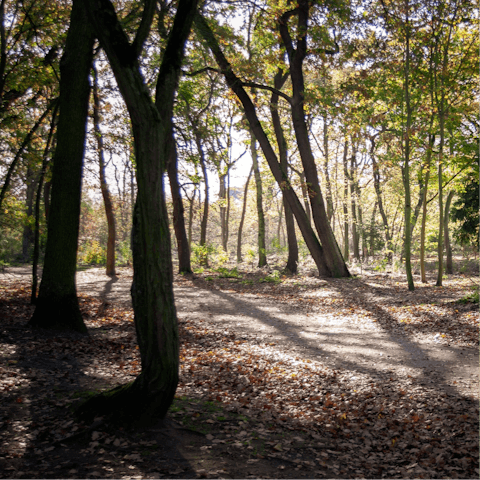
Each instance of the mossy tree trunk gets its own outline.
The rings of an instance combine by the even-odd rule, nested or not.
[[[197,0],[180,0],[174,22],[164,54],[157,81],[156,104],[162,105],[162,109],[157,108],[152,100],[140,70],[138,59],[155,13],[156,0],[145,0],[143,17],[133,43],[130,43],[120,24],[113,6],[109,0],[88,0],[89,17],[108,58],[131,118],[137,168],[136,173],[138,190],[133,222],[132,241],[134,276],[131,290],[137,337],[140,350],[142,371],[134,382],[97,396],[86,402],[77,412],[80,416],[88,419],[98,415],[109,415],[128,423],[144,425],[165,416],[174,396],[178,381],[179,355],[178,327],[173,294],[173,278],[168,220],[164,193],[163,174],[170,154],[173,104],[184,53],[184,46],[189,33]]]
[[[84,1],[74,0],[64,53],[61,61],[60,98],[60,111],[57,132],[57,143],[53,163],[51,204],[48,222],[48,234],[43,272],[35,311],[29,323],[30,326],[60,330],[69,330],[87,333],[80,311],[76,291],[75,280],[81,195],[81,186],[84,149],[90,90],[89,77],[93,59],[94,33],[88,21]]]

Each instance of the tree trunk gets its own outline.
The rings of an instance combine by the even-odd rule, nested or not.
[[[422,222],[421,226],[420,249],[420,259],[421,279],[422,283],[427,283],[426,277],[425,264],[425,245],[426,229],[427,207],[427,195],[428,187],[430,176],[430,172],[431,158],[433,146],[435,142],[435,136],[429,133],[429,139],[427,153],[427,158],[425,164],[426,169],[423,189],[422,193],[423,197],[422,208]],[[430,126],[430,130],[433,124],[433,115],[432,120]]]
[[[99,166],[100,185],[102,194],[107,221],[108,230],[107,249],[106,276],[115,276],[115,255],[116,229],[115,216],[110,193],[106,179],[105,170],[104,148],[103,139],[100,127],[100,101],[98,89],[98,75],[94,61],[92,66],[93,74],[93,97],[94,101],[93,116],[94,131],[97,142]]]
[[[381,181],[379,168],[375,156],[374,152],[375,146],[374,141],[375,140],[371,139],[372,143],[372,147],[370,152],[370,156],[372,160],[373,175],[374,183],[374,187],[376,194],[379,211],[381,215],[384,228],[385,239],[386,247],[386,256],[389,262],[393,261],[392,260],[393,248],[391,235],[388,220],[383,204],[382,194],[380,185],[380,181]]]
[[[279,164],[275,153],[263,129],[256,113],[255,107],[242,85],[241,81],[235,74],[220,48],[208,24],[202,16],[197,15],[195,19],[195,24],[198,31],[208,45],[216,59],[228,85],[237,96],[243,106],[245,114],[250,124],[252,131],[259,142],[274,177],[278,184],[285,186],[284,192],[288,202],[296,219],[307,246],[317,267],[320,275],[332,276],[332,272],[328,268],[325,262],[323,250],[308,220],[308,218],[299,200],[290,184],[288,177]]]
[[[44,180],[47,169],[49,155],[55,127],[56,118],[58,110],[58,102],[52,114],[52,118],[50,128],[43,155],[42,165],[39,177],[38,185],[36,194],[35,209],[34,247],[32,266],[32,279],[31,302],[32,305],[36,303],[37,298],[38,276],[38,268],[40,244],[40,205]]]
[[[308,220],[311,225],[312,222],[310,204],[309,198],[309,194],[306,181],[305,180],[305,176],[304,172],[300,171],[301,172],[298,172],[300,180],[301,186],[302,195],[304,206]]]
[[[237,241],[237,261],[238,263],[242,262],[242,239],[243,227],[245,218],[248,192],[248,187],[253,171],[253,165],[246,180],[244,189],[243,204],[241,217],[239,225]]]
[[[370,249],[369,249],[371,258],[372,257],[374,257],[375,253],[375,247],[374,249],[375,241],[375,237],[374,233],[375,227],[375,221],[376,211],[378,206],[378,202],[377,200],[374,204],[374,208],[373,208],[371,217],[370,226],[370,236],[369,241]]]
[[[132,289],[132,302],[135,314],[135,325],[140,350],[142,371],[134,382],[117,388],[89,400],[77,411],[80,416],[89,419],[97,415],[109,415],[128,423],[144,425],[151,425],[154,420],[164,418],[171,403],[178,383],[179,353],[178,327],[173,294],[173,277],[169,229],[163,183],[163,174],[170,154],[173,104],[186,43],[196,5],[196,0],[180,0],[172,29],[161,64],[156,87],[156,106],[152,100],[141,73],[138,59],[155,13],[156,1],[146,0],[144,14],[134,42],[130,44],[117,18],[112,4],[107,0],[87,0],[89,16],[108,58],[131,118],[136,157],[137,197],[134,214],[132,234],[132,246],[134,270]]]
[[[296,237],[294,219],[293,214],[284,194],[283,190],[284,186],[280,185],[282,192],[282,199],[285,215],[285,221],[287,233],[288,249],[288,256],[286,270],[293,274],[297,273],[298,255],[298,245]],[[270,110],[279,152],[280,162],[282,169],[289,178],[290,175],[288,169],[288,153],[286,140],[281,123],[278,111],[278,94],[273,93],[271,99],[270,106]],[[274,78],[274,87],[278,90],[280,90],[288,77],[288,73],[284,75],[280,68]]]
[[[444,224],[444,239],[446,255],[446,273],[451,275],[453,272],[453,264],[452,251],[449,234],[449,215],[451,202],[455,192],[451,190],[448,195],[445,203]]]
[[[323,133],[324,161],[324,171],[326,186],[327,217],[330,223],[332,221],[333,213],[333,205],[332,190],[330,178],[329,173],[329,144],[328,127],[327,116],[324,114],[323,119],[324,126]]]
[[[195,136],[196,140],[197,148],[199,152],[200,160],[201,167],[204,179],[204,191],[205,195],[203,213],[201,222],[200,241],[200,245],[202,246],[206,245],[206,239],[208,219],[209,205],[209,188],[207,171],[205,155],[203,149],[199,132],[195,130]]]
[[[61,61],[60,98],[60,112],[57,130],[57,145],[53,162],[51,209],[48,224],[48,235],[42,279],[35,311],[29,323],[32,326],[52,329],[77,331],[83,333],[87,331],[80,312],[76,292],[75,279],[81,194],[81,184],[84,149],[90,90],[89,78],[93,57],[94,34],[86,17],[86,8],[83,2],[74,0],[64,53]]]
[[[355,260],[360,261],[359,237],[358,230],[357,208],[355,184],[356,180],[356,148],[352,143],[353,149],[350,165],[350,172],[349,179],[350,187],[351,209],[352,226],[352,230],[353,252]]]
[[[27,185],[26,192],[26,208],[25,212],[27,217],[26,222],[24,226],[22,240],[22,263],[29,263],[31,259],[31,248],[33,241],[34,232],[32,228],[31,221],[32,215],[34,211],[34,200],[38,181],[37,174],[33,172],[29,165],[26,174],[26,181]]]
[[[12,162],[9,166],[5,178],[4,183],[0,192],[0,216],[3,212],[2,205],[7,192],[9,188],[11,179],[16,168],[26,148],[30,143],[33,136],[49,113],[52,108],[58,103],[58,99],[53,99],[49,104],[47,108],[33,126],[28,133],[23,141]]]
[[[405,225],[404,229],[405,235],[405,264],[408,288],[411,292],[415,289],[414,284],[411,265],[411,204],[410,181],[410,143],[412,118],[412,111],[410,99],[410,35],[411,35],[409,19],[410,9],[409,0],[406,0],[406,14],[405,33],[406,47],[405,54],[404,77],[405,103],[407,116],[406,123],[406,131],[404,137],[404,165],[402,171],[402,175],[405,193],[405,206],[404,211]]]
[[[286,49],[289,61],[293,95],[291,99],[291,108],[293,125],[299,151],[308,186],[313,220],[323,248],[326,265],[334,277],[346,277],[350,275],[334,236],[327,215],[318,177],[317,168],[311,147],[305,118],[304,103],[305,94],[303,72],[303,62],[307,53],[307,37],[309,9],[309,0],[300,0],[296,9],[288,12],[281,17],[278,22],[281,38]],[[298,15],[297,31],[301,31],[306,33],[296,37],[296,48],[294,48],[288,25],[288,20],[291,15]]]
[[[190,201],[189,210],[189,214],[188,235],[188,240],[189,250],[191,250],[192,236],[193,217],[195,201],[196,194],[197,190],[196,186],[194,186],[192,197]]]
[[[221,242],[223,250],[226,252],[226,244],[227,240],[226,231],[226,213],[227,209],[226,202],[227,204],[226,193],[226,173],[220,173],[219,176],[219,202],[220,206],[219,211],[220,215],[221,237]]]
[[[344,186],[343,205],[344,227],[344,258],[348,260],[349,258],[349,226],[348,203],[349,175],[348,174],[348,165],[347,161],[348,155],[348,143],[345,139],[345,143],[343,155]]]
[[[192,273],[190,258],[190,249],[185,226],[184,209],[178,178],[178,171],[177,166],[178,162],[176,144],[172,131],[170,142],[171,140],[170,152],[167,164],[167,170],[171,191],[173,206],[173,223],[178,250],[179,273],[184,274]]]
[[[250,129],[251,145],[251,154],[253,162],[253,167],[256,189],[256,202],[258,222],[258,234],[257,238],[258,246],[258,253],[259,257],[258,264],[259,269],[267,264],[265,238],[265,218],[263,208],[263,193],[261,176],[258,163],[258,155],[256,145],[256,139],[254,133]]]

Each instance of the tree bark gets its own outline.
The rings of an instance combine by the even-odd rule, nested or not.
[[[178,160],[176,144],[172,131],[171,138],[170,154],[167,163],[167,170],[171,191],[173,206],[173,224],[177,243],[178,251],[179,273],[184,274],[188,274],[192,273],[190,258],[190,249],[185,226],[184,207],[181,195],[178,179]]]
[[[243,227],[245,218],[249,184],[253,171],[253,166],[251,168],[245,184],[244,191],[242,211],[241,217],[239,225],[237,241],[237,261],[238,263],[242,262],[242,239]]]
[[[429,181],[430,177],[431,159],[432,152],[433,146],[435,142],[435,137],[433,134],[429,134],[429,139],[427,151],[427,156],[425,164],[426,169],[423,189],[422,194],[423,195],[422,210],[421,236],[420,239],[420,259],[421,279],[422,283],[427,283],[426,277],[425,264],[425,244],[426,230],[427,208],[427,194]],[[430,125],[430,130],[433,124],[433,115]]]
[[[305,93],[303,73],[303,62],[307,53],[307,39],[309,8],[310,2],[306,0],[299,0],[297,8],[285,13],[279,20],[279,26],[280,34],[288,55],[293,94],[291,101],[291,108],[293,125],[299,151],[308,186],[313,220],[323,248],[325,261],[333,277],[346,277],[350,275],[335,238],[328,219],[318,177],[317,169],[308,134],[308,130],[305,119],[304,104]],[[297,36],[296,47],[294,47],[288,26],[288,20],[293,14],[298,17],[297,30],[305,33]]]
[[[94,102],[93,109],[93,117],[94,131],[97,142],[99,169],[100,184],[107,221],[108,232],[107,243],[106,276],[115,276],[115,257],[116,227],[115,216],[110,193],[106,179],[105,170],[104,145],[100,125],[100,99],[98,89],[98,75],[94,61],[92,65],[93,75],[93,98]]]
[[[290,184],[288,177],[279,164],[275,153],[263,129],[256,113],[255,107],[242,85],[242,83],[234,73],[229,63],[220,48],[209,26],[202,16],[197,15],[195,19],[195,24],[197,29],[208,45],[212,52],[229,86],[236,95],[242,104],[247,118],[250,124],[251,128],[260,144],[273,175],[278,184],[285,186],[285,195],[299,226],[308,248],[317,267],[320,275],[328,276],[332,276],[333,274],[326,265],[323,250],[309,222],[305,211]]]
[[[295,228],[294,217],[290,207],[285,197],[282,186],[280,186],[282,189],[282,198],[285,215],[285,223],[287,232],[288,250],[288,256],[286,270],[293,274],[297,273],[298,255],[298,245],[296,237]],[[286,140],[281,123],[278,111],[278,102],[279,98],[278,94],[273,93],[271,97],[270,108],[271,115],[278,147],[281,167],[288,177],[290,176],[288,169],[288,153]],[[282,88],[289,74],[284,74],[280,68],[274,78],[274,86],[278,91]]]
[[[173,294],[173,277],[169,229],[164,192],[163,176],[170,153],[172,124],[173,103],[184,54],[184,48],[196,7],[196,0],[180,0],[173,25],[161,64],[156,87],[156,106],[152,100],[140,70],[138,59],[155,13],[156,1],[146,0],[143,17],[132,45],[120,25],[113,6],[109,0],[87,0],[89,16],[108,58],[131,119],[136,158],[137,198],[134,214],[132,234],[132,246],[134,270],[132,289],[132,303],[134,308],[136,332],[140,350],[142,371],[134,382],[92,398],[77,411],[80,416],[89,419],[97,415],[109,415],[135,425],[150,425],[153,420],[164,418],[171,403],[178,383],[179,353],[178,327]]]
[[[87,331],[80,312],[76,292],[75,279],[81,194],[81,184],[87,116],[90,91],[89,76],[93,58],[94,33],[87,19],[86,8],[82,1],[74,0],[64,53],[61,61],[60,98],[60,111],[57,132],[57,143],[53,163],[51,207],[48,224],[48,234],[42,280],[34,313],[29,322],[30,326],[52,329],[77,331],[83,333]]]
[[[258,154],[256,146],[256,139],[252,130],[250,128],[251,148],[251,154],[253,163],[253,167],[256,189],[256,202],[258,223],[257,228],[257,234],[258,256],[259,256],[258,263],[259,268],[263,267],[267,265],[265,238],[265,218],[263,208],[263,193],[261,176],[258,163]]]
[[[205,155],[203,149],[199,132],[195,129],[195,136],[197,148],[199,152],[201,168],[204,179],[204,193],[205,193],[203,213],[201,222],[200,241],[200,245],[203,246],[206,244],[207,227],[208,223],[209,201],[209,187]]]
[[[34,240],[34,245],[32,267],[32,279],[31,302],[32,305],[36,303],[37,298],[38,276],[38,268],[40,245],[40,206],[44,179],[47,170],[48,162],[48,158],[50,153],[58,108],[58,102],[52,113],[51,124],[43,155],[41,171],[40,172],[35,203],[35,217]]]
[[[452,250],[450,241],[449,230],[449,215],[451,202],[455,192],[451,190],[448,195],[445,203],[444,224],[444,238],[446,257],[446,273],[451,275],[453,272],[453,265]]]
[[[353,148],[352,155],[350,161],[350,172],[349,177],[350,191],[351,207],[352,229],[353,253],[355,260],[360,261],[359,236],[358,229],[359,221],[358,223],[357,213],[356,190],[355,186],[356,178],[356,148],[352,143]]]
[[[348,143],[346,139],[345,142],[343,156],[343,164],[344,180],[343,203],[344,230],[344,258],[348,260],[349,258],[349,226],[348,203],[349,177],[348,170],[348,164],[347,160],[348,156]]]

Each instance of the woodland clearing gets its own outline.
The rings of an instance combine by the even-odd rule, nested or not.
[[[83,314],[90,336],[27,329],[26,324],[34,308],[29,305],[30,272],[23,268],[9,268],[0,275],[1,361],[0,476],[9,478],[479,478],[478,359],[478,305],[468,301],[472,280],[464,275],[449,276],[442,288],[419,284],[414,292],[407,292],[403,276],[368,271],[349,279],[324,279],[306,274],[285,278],[274,271],[225,269],[175,277],[175,296],[180,327],[181,375],[176,398],[164,423],[133,432],[97,419],[89,426],[74,420],[72,408],[99,390],[131,381],[140,371],[129,292],[132,270],[120,268],[117,277],[109,278],[98,268],[77,272],[77,285]]]

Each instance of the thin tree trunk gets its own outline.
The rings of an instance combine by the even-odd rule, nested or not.
[[[258,267],[260,268],[267,265],[265,237],[265,218],[263,208],[263,192],[261,176],[258,163],[258,154],[256,146],[256,139],[254,133],[250,129],[251,145],[251,154],[253,162],[253,167],[256,189],[256,202],[258,221],[257,231],[258,233],[257,239],[258,245]]]
[[[353,251],[354,257],[359,263],[360,261],[359,238],[358,229],[357,208],[355,184],[356,180],[356,147],[352,144],[353,150],[350,163],[350,173],[349,177],[350,189],[351,207],[352,229],[352,235]]]
[[[300,171],[299,174],[301,186],[302,195],[304,206],[309,223],[312,224],[312,218],[310,206],[309,195],[307,184],[305,180],[305,175],[304,173]]]
[[[330,223],[332,221],[333,211],[333,207],[332,190],[330,178],[329,173],[329,142],[328,127],[327,116],[324,114],[323,119],[324,126],[323,133],[324,161],[324,171],[326,187],[327,216]]]
[[[374,249],[375,239],[374,231],[375,229],[375,221],[376,211],[378,206],[378,202],[377,200],[374,204],[374,209],[373,207],[372,214],[370,224],[370,236],[369,240],[370,248],[370,256],[374,258],[375,252],[375,247]]]
[[[298,245],[296,237],[294,217],[283,192],[284,186],[279,185],[282,190],[282,200],[285,213],[285,221],[287,233],[288,251],[288,256],[286,270],[293,274],[297,273],[298,257]],[[270,106],[270,110],[279,152],[281,168],[286,176],[290,176],[288,169],[288,152],[286,139],[282,127],[278,110],[278,94],[273,93],[271,99]],[[284,73],[280,68],[274,78],[274,86],[278,91],[282,88],[289,75]],[[307,200],[306,205],[309,205]]]
[[[93,99],[94,101],[93,116],[94,131],[97,142],[99,169],[100,184],[107,221],[108,230],[107,249],[106,276],[115,276],[115,254],[116,232],[116,224],[114,211],[110,193],[106,179],[105,170],[104,148],[103,139],[100,127],[100,101],[98,89],[98,74],[96,68],[94,61],[92,65],[93,75]]]
[[[228,250],[229,230],[230,208],[231,207],[230,188],[230,165],[228,166],[227,175],[227,184],[226,188],[227,202],[226,212],[225,225],[225,244],[224,249],[227,254],[228,254]]]
[[[219,202],[220,206],[219,211],[220,215],[221,237],[221,241],[222,247],[226,252],[226,181],[225,183],[226,177],[226,173],[219,173]]]
[[[51,209],[48,224],[48,234],[42,279],[34,313],[28,324],[32,326],[52,329],[77,331],[83,333],[87,332],[79,307],[76,291],[75,280],[81,194],[81,184],[87,116],[90,91],[89,78],[93,57],[94,35],[86,16],[87,9],[82,1],[74,0],[64,53],[61,62],[60,97],[60,112],[57,130],[57,144],[53,162],[52,191]]]
[[[404,164],[402,173],[405,193],[405,226],[404,230],[405,234],[405,264],[408,288],[411,292],[415,289],[414,284],[411,263],[411,207],[410,178],[410,144],[412,116],[412,110],[410,100],[410,22],[409,18],[410,10],[409,0],[406,0],[406,22],[405,26],[406,46],[405,56],[404,77],[405,101],[407,114],[404,151]]]
[[[167,163],[167,170],[171,191],[173,206],[173,223],[176,241],[177,241],[179,267],[178,268],[179,273],[184,274],[192,273],[190,258],[190,249],[185,226],[184,209],[178,178],[178,158],[175,140],[172,131],[171,138],[170,154]]]
[[[244,191],[242,211],[241,217],[239,225],[237,240],[237,261],[238,263],[242,262],[242,239],[243,229],[246,211],[247,201],[248,188],[249,184],[253,171],[253,165],[251,168],[245,184]]]
[[[208,222],[209,204],[209,187],[205,155],[203,149],[199,132],[195,131],[195,136],[197,148],[199,152],[199,156],[202,172],[204,179],[204,193],[205,195],[203,207],[203,214],[201,222],[200,241],[200,245],[202,246],[206,245],[207,226]]]
[[[344,227],[344,258],[348,260],[349,258],[349,226],[348,203],[349,176],[348,173],[348,165],[347,161],[348,155],[348,141],[345,141],[343,156],[344,185],[343,205]]]
[[[453,265],[452,250],[450,241],[449,230],[449,215],[451,202],[455,192],[451,190],[448,195],[445,203],[444,224],[444,239],[446,255],[446,273],[451,275],[453,272]]]
[[[420,259],[421,279],[422,283],[427,283],[426,277],[425,264],[425,244],[426,230],[427,208],[427,194],[430,175],[431,162],[432,150],[435,140],[435,136],[429,133],[429,139],[427,152],[427,156],[425,164],[425,170],[426,168],[423,191],[422,214],[421,234],[420,241]],[[430,130],[433,124],[433,115],[430,126]]]
[[[36,192],[36,188],[38,181],[38,175],[32,171],[32,169],[28,165],[26,175],[26,181],[27,185],[26,192],[26,208],[25,212],[27,217],[23,230],[22,241],[22,259],[23,263],[29,263],[31,259],[31,245],[32,247],[34,233],[31,224],[31,220],[34,209],[34,200]]]
[[[39,177],[38,185],[36,194],[35,209],[34,246],[32,268],[32,279],[31,304],[35,304],[37,299],[38,275],[38,268],[40,245],[40,205],[44,180],[47,169],[49,155],[55,127],[56,118],[58,110],[58,102],[52,113],[51,124],[43,155],[42,165]]]
[[[188,235],[188,240],[189,250],[191,250],[192,237],[192,233],[193,217],[195,200],[197,189],[195,185],[189,207],[189,214]]]
[[[50,112],[50,111],[57,103],[59,99],[53,99],[49,104],[46,109],[30,130],[23,141],[14,158],[12,162],[9,166],[5,178],[4,183],[0,192],[0,216],[3,212],[2,205],[7,191],[9,187],[12,176],[26,148],[30,143],[33,136]]]

